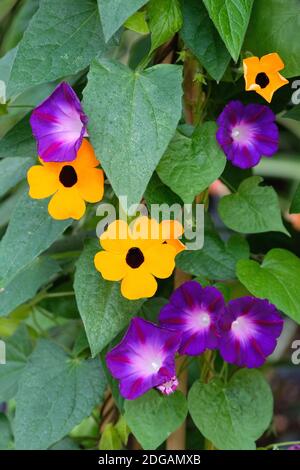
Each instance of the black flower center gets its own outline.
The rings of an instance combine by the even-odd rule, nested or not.
[[[144,256],[142,252],[139,248],[135,247],[128,249],[128,251],[126,257],[126,262],[131,268],[135,269],[141,266],[141,265],[144,261]]]
[[[69,188],[73,186],[77,183],[78,177],[77,179],[77,174],[73,166],[69,165],[65,165],[60,172],[59,179],[60,181],[64,186]]]
[[[256,75],[255,83],[258,84],[261,88],[265,88],[269,83],[269,79],[265,72],[261,72]]]

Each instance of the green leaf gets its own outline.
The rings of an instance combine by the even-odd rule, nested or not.
[[[179,133],[175,135],[159,164],[157,170],[160,179],[177,194],[178,194],[185,203],[192,203],[196,195],[205,189],[222,174],[226,163],[226,159],[224,154],[217,143],[215,135],[216,133],[216,124],[212,122],[208,122],[197,128],[191,138],[185,136]]]
[[[300,50],[300,42],[295,39],[295,33],[299,28],[300,17],[299,0],[289,0],[288,4],[286,0],[260,0],[254,2],[251,18],[243,49],[250,51],[254,55],[261,56],[273,52],[277,52],[280,56],[285,64],[283,75],[287,77],[292,77],[300,74],[300,64],[299,60]]]
[[[104,35],[107,42],[113,35],[122,25],[129,17],[145,4],[149,0],[98,0],[98,4],[101,20]]]
[[[258,233],[272,231],[278,231],[289,235],[283,224],[277,195],[275,191],[272,187],[268,186],[263,187],[259,185],[263,180],[260,176],[254,176],[244,180],[240,185],[236,193],[223,197],[219,203],[218,210],[221,218],[225,224],[231,229],[241,233]]]
[[[299,121],[300,121],[300,105],[296,105],[298,106],[295,106],[286,112],[282,117],[284,118],[293,119]]]
[[[177,391],[173,394],[166,396],[161,394],[155,390],[151,390],[146,394],[132,401],[125,400],[125,419],[133,434],[145,450],[155,449],[167,439],[171,433],[179,427],[185,419],[187,414],[187,404],[186,399],[182,393]]]
[[[69,433],[74,426],[78,424],[91,413],[94,407],[102,398],[106,384],[98,360],[82,361],[72,359],[59,347],[50,341],[40,340],[30,359],[21,379],[16,399],[17,407],[15,421],[15,428],[16,448],[20,450],[25,449],[46,449]]]
[[[213,23],[209,17],[208,13],[203,3],[198,0],[183,0],[182,4],[183,10],[183,27],[180,33],[185,44],[199,60],[203,65],[212,78],[218,81],[222,78],[228,65],[230,60],[230,56]]]
[[[176,265],[182,270],[195,276],[204,276],[211,280],[234,279],[236,276],[236,264],[239,259],[249,258],[249,246],[246,240],[239,236],[235,235],[230,238],[226,245],[215,231],[206,230],[204,237],[204,247],[200,250],[195,250],[185,251],[177,255],[176,260]]]
[[[47,210],[48,200],[35,200],[31,199],[24,193],[19,199],[13,211],[9,225],[5,234],[0,244],[0,287],[5,288],[15,276],[28,264],[32,262],[35,258],[49,247],[63,232],[71,223],[71,220],[61,221],[54,220],[50,217]]]
[[[2,413],[0,413],[0,450],[7,450],[11,448],[11,443],[13,439],[11,427],[9,421],[6,416]]]
[[[6,287],[0,291],[0,316],[4,316],[7,315],[20,305],[35,296],[35,295],[39,288],[45,284],[56,274],[60,271],[60,267],[57,262],[45,257],[43,258],[38,258],[18,273]]]
[[[76,268],[74,287],[79,311],[84,324],[89,343],[93,356],[100,352],[122,329],[126,327],[130,320],[139,310],[144,300],[130,301],[124,298],[120,292],[120,284],[116,282],[106,281],[102,277],[97,271],[94,265],[94,255],[101,249],[98,243],[95,241],[86,246],[78,261]]]
[[[19,382],[27,362],[27,360],[32,351],[32,344],[27,329],[25,325],[21,325],[11,337],[6,342],[6,364],[0,366],[0,402],[3,402],[15,397],[17,392]]]
[[[149,26],[151,33],[151,52],[172,38],[175,33],[181,29],[183,20],[179,0],[150,0],[147,7],[149,19]]]
[[[104,53],[106,49],[102,32],[96,3],[92,1],[72,0],[41,0],[39,9],[32,19],[20,43],[11,71],[8,89],[8,94],[17,94],[26,89],[45,82],[53,81],[64,76],[74,74],[87,67],[93,58]],[[39,60],[42,54],[43,60]]]
[[[37,152],[36,143],[33,137],[32,132],[29,121],[29,116],[27,116],[12,128],[0,141],[0,158],[6,158],[10,157],[15,158],[20,158],[37,157]]]
[[[107,450],[111,451],[116,450],[122,450],[123,446],[121,438],[115,426],[111,423],[107,423],[101,437],[99,445],[99,449],[103,451],[103,450]]]
[[[290,209],[289,213],[290,212],[292,214],[299,214],[300,212],[300,186],[299,184],[294,195]]]
[[[12,159],[6,158],[0,161],[0,198],[4,195],[12,188],[24,178],[30,166],[34,163],[33,159],[29,158],[16,158]]]
[[[238,59],[250,18],[253,0],[203,0],[204,3],[208,11],[210,17],[215,25],[230,54],[235,61],[235,63]]]
[[[193,420],[200,432],[220,450],[254,450],[256,441],[268,427],[272,418],[273,400],[271,389],[261,373],[255,370],[243,370],[237,371],[226,386],[218,379],[213,379],[209,384],[204,384],[198,381],[193,384],[188,396],[188,402],[189,410]]]
[[[239,261],[237,268],[237,274],[240,281],[244,284],[251,294],[261,298],[266,298],[276,305],[277,308],[285,313],[300,324],[300,259],[292,253],[283,249],[276,248],[269,251],[265,257],[261,265],[254,261],[246,260]]]
[[[178,204],[183,205],[182,201],[177,194],[176,194],[167,186],[162,182],[156,172],[152,176],[147,187],[145,192],[144,197],[149,208],[153,204],[168,204],[170,207],[174,204]]]
[[[17,0],[2,0],[1,3],[0,20],[1,22],[5,17],[9,12],[10,12],[17,2]]]
[[[84,100],[85,110],[89,116],[89,130],[96,153],[101,159],[101,163],[117,196],[128,196],[128,205],[139,203],[150,179],[158,163],[174,133],[181,114],[182,103],[181,102],[182,90],[181,86],[182,70],[180,66],[163,64],[152,67],[143,72],[135,72],[121,64],[113,61],[104,60],[93,62],[88,76],[88,84],[84,92]]]
[[[141,34],[147,34],[150,32],[149,29],[146,19],[146,10],[142,10],[144,11],[138,11],[128,18],[124,25],[127,29],[134,31]]]

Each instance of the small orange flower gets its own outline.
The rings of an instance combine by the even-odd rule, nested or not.
[[[29,193],[30,197],[34,199],[43,199],[53,195],[49,203],[48,208],[49,213],[54,219],[61,220],[71,218],[79,220],[84,214],[86,209],[85,201],[93,203],[100,201],[102,199],[104,190],[104,175],[102,170],[98,168],[99,162],[96,158],[93,148],[87,140],[84,138],[75,160],[68,162],[45,162],[40,159],[41,165],[36,165],[30,168],[27,174],[28,183],[30,188]]]
[[[255,91],[265,99],[266,101],[271,102],[274,92],[281,87],[289,82],[278,72],[284,68],[284,64],[278,53],[271,53],[259,58],[254,56],[243,60],[244,71],[244,75],[246,86],[246,91]]]
[[[100,236],[100,244],[104,250],[97,253],[94,260],[96,269],[101,273],[104,279],[112,281],[121,281],[121,291],[122,295],[130,300],[153,296],[157,289],[157,282],[155,278],[163,279],[169,277],[172,273],[175,266],[175,257],[178,252],[182,250],[182,246],[173,246],[177,233],[184,231],[178,222],[164,221],[161,225],[155,220],[143,216],[136,219],[130,226],[123,220],[117,220],[109,225],[106,231]],[[170,228],[167,235],[167,223]],[[163,234],[169,239],[163,238]]]

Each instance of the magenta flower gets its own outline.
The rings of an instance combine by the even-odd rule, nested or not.
[[[300,448],[300,444],[295,444],[291,446],[289,446],[287,450],[298,450],[299,452]]]
[[[253,167],[258,164],[262,156],[272,157],[277,151],[279,143],[279,133],[277,125],[275,123],[275,114],[266,106],[258,104],[250,104],[245,106],[239,101],[231,101],[225,107],[219,116],[217,122],[219,126],[216,137],[227,158],[235,166],[245,169]]]
[[[227,313],[221,318],[220,325],[222,334],[219,347],[221,355],[225,361],[235,364],[241,367],[244,366],[250,368],[260,367],[274,350],[283,328],[283,320],[280,315],[275,306],[266,300],[259,299],[249,296],[231,300],[228,304]]]
[[[37,142],[38,154],[40,158],[46,162],[52,161],[57,162],[73,161],[76,157],[84,136],[86,136],[86,127],[88,120],[82,109],[80,101],[70,85],[68,83],[62,82],[49,97],[33,110],[30,120],[33,134]]]
[[[207,349],[214,349],[218,347],[219,337],[217,325],[220,317],[224,314],[225,308],[225,304],[222,294],[215,287],[207,287],[203,288],[197,281],[188,281],[174,291],[170,298],[170,302],[161,309],[159,316],[159,321],[162,326],[175,330],[181,334],[181,344],[179,350],[180,354],[194,355],[198,355],[202,353]]]
[[[142,395],[152,388],[157,387],[164,393],[168,394],[176,388],[178,384],[176,377],[175,366],[175,354],[179,347],[180,341],[180,335],[173,331],[163,328],[157,326],[138,317],[132,319],[129,327],[122,341],[106,355],[106,359],[107,365],[113,377],[120,381],[120,392],[123,397],[132,400]]]

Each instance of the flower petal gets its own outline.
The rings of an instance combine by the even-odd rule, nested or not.
[[[29,194],[31,198],[37,199],[41,199],[46,198],[50,196],[56,192],[59,186],[59,181],[57,172],[39,165],[35,165],[28,170],[27,174],[27,178],[30,189],[29,190]]]
[[[98,166],[100,162],[97,159],[93,147],[87,139],[83,139],[82,143],[78,151],[76,156],[76,160],[72,163],[76,169],[80,171],[80,170],[88,168],[88,167],[93,168]]]
[[[77,189],[84,200],[88,202],[93,203],[100,201],[103,197],[104,189],[104,174],[101,169],[93,168],[83,169],[77,173],[78,175]]]
[[[144,251],[144,256],[145,260],[144,265],[147,270],[155,276],[163,279],[169,277],[172,273],[175,267],[175,263],[176,249],[172,246],[168,244],[159,244],[161,245],[151,247]]]
[[[57,192],[51,199],[48,206],[48,210],[50,215],[55,219],[60,220],[64,220],[70,218],[78,220],[84,215],[86,207],[84,201],[76,188],[65,188],[61,187]]]
[[[131,300],[142,298],[147,298],[152,297],[155,293],[157,289],[157,283],[153,275],[149,273],[142,267],[137,269],[132,269],[127,272],[121,284],[121,292],[124,297]]]
[[[71,87],[63,81],[54,91],[49,97],[33,110],[30,120],[33,134],[37,141],[39,156],[45,161],[71,161],[75,159],[83,138],[86,132],[87,117],[82,110],[80,101]]]
[[[104,279],[112,281],[118,281],[122,279],[125,275],[127,270],[127,266],[123,255],[121,254],[108,252],[104,251],[99,251],[95,256],[94,261],[96,269],[99,271]]]
[[[100,237],[100,243],[103,249],[111,252],[118,253],[126,253],[132,246],[131,240],[129,238],[129,231],[127,223],[121,219],[113,222],[107,228]]]

